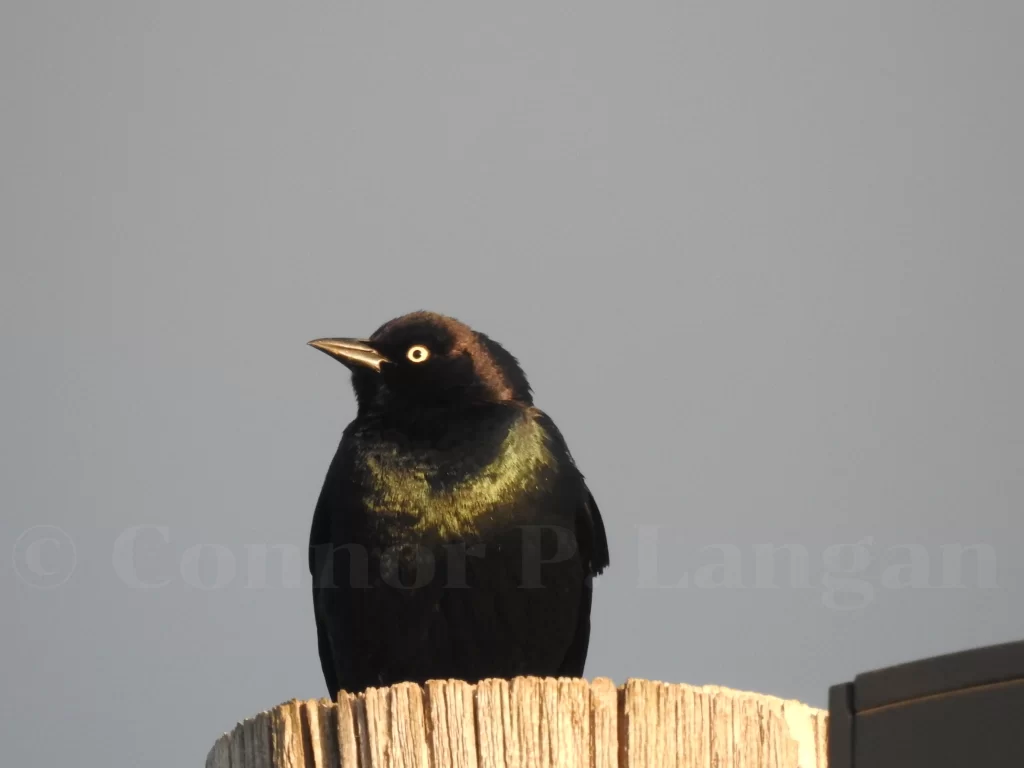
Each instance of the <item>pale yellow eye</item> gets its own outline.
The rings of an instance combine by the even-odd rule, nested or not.
[[[429,358],[430,354],[429,350],[424,345],[414,345],[408,349],[406,356],[412,363],[421,363],[425,361]]]

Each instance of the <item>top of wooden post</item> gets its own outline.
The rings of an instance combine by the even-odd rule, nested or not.
[[[632,679],[619,689],[609,679],[542,678],[524,677],[511,680],[485,680],[474,686],[460,681],[431,681],[422,686],[407,683],[354,695],[342,692],[336,703],[326,699],[288,702],[246,720],[219,738],[207,757],[206,768],[595,768],[754,768],[826,768],[827,712],[798,702],[713,686],[700,687]]]

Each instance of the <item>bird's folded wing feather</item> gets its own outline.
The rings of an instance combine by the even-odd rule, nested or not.
[[[563,454],[575,471],[579,474],[581,497],[576,510],[576,530],[577,544],[588,574],[592,576],[600,574],[610,563],[609,549],[603,520],[593,494],[585,484],[583,475],[579,471],[563,436],[549,416],[538,409],[534,409],[538,421],[548,434],[555,449]]]

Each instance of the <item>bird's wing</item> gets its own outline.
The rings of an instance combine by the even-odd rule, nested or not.
[[[576,464],[561,433],[549,417],[539,411],[538,419],[551,438],[555,449],[561,453],[578,475],[580,492],[575,511],[575,531],[578,549],[585,572],[581,587],[576,630],[558,671],[559,676],[582,677],[588,652],[591,627],[592,579],[610,565],[609,549],[603,520],[596,502]]]
[[[599,575],[610,563],[609,550],[603,520],[595,500],[591,491],[584,484],[585,499],[577,511],[577,536],[582,539],[585,537],[590,539],[581,543],[581,548],[588,554],[589,576]]]
[[[581,586],[576,629],[558,672],[558,676],[575,677],[582,677],[588,653],[591,630],[591,615],[593,584],[593,576],[600,573],[609,563],[608,549],[602,520],[599,511],[591,493],[584,486],[585,498],[580,504],[577,510],[577,536],[584,565],[587,570]]]
[[[563,436],[549,416],[538,409],[534,409],[538,422],[549,435],[552,445],[556,452],[561,454],[578,476],[580,493],[575,513],[575,529],[579,551],[588,575],[593,576],[599,575],[610,563],[609,551],[604,524],[598,507],[593,495],[585,483],[583,475],[579,471]]]
[[[339,592],[347,587],[347,582],[343,580],[333,586],[329,586],[335,578],[336,571],[333,548],[336,536],[335,521],[344,513],[339,508],[343,495],[340,484],[342,480],[340,468],[342,450],[339,450],[331,463],[314,512],[310,533],[308,566],[312,577],[312,592],[314,615],[317,630],[319,655],[324,678],[332,699],[337,695],[341,682],[336,660],[348,656],[342,646],[346,641],[342,625],[344,618],[336,615],[341,602]]]
[[[336,697],[341,686],[334,666],[334,657],[330,637],[325,619],[321,617],[321,609],[317,606],[320,602],[320,591],[314,584],[313,591],[314,614],[317,632],[318,650],[323,676],[332,700]]]

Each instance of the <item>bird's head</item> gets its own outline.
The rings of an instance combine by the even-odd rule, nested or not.
[[[352,371],[352,381],[360,412],[504,402],[532,403],[530,386],[516,359],[498,343],[454,318],[434,313],[420,311],[401,316],[382,325],[368,338],[321,338],[308,343],[343,363]]]

